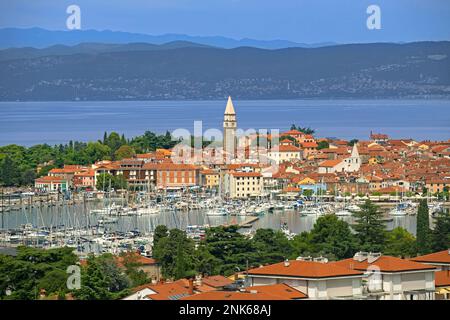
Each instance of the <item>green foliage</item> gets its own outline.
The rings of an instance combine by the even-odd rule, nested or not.
[[[385,247],[383,252],[385,255],[389,255],[404,258],[406,258],[414,256],[416,252],[415,247],[416,240],[413,235],[409,233],[405,228],[398,227],[390,231],[386,232],[386,240]]]
[[[429,214],[428,205],[426,199],[421,199],[418,209],[416,230],[417,240],[416,245],[418,254],[422,255],[430,252],[430,237]]]
[[[111,254],[104,254],[98,257],[90,256],[87,261],[87,265],[82,268],[81,277],[81,288],[78,290],[74,290],[73,294],[77,299],[84,300],[106,300],[117,299],[127,294],[132,281],[122,272],[114,258]]]
[[[255,254],[252,255],[252,262],[263,264],[270,264],[279,262],[291,257],[293,253],[293,249],[290,245],[288,240],[284,234],[280,231],[276,231],[272,229],[258,229],[255,234],[251,241],[251,245],[253,249],[251,252]]]
[[[125,252],[120,255],[123,260],[123,265],[125,269],[125,273],[129,279],[131,283],[131,287],[136,287],[145,284],[149,282],[147,275],[144,271],[139,269],[142,265],[138,259],[138,254],[131,253],[129,252]]]
[[[169,132],[159,136],[147,130],[144,135],[135,137],[131,141],[127,140],[123,134],[121,136],[115,132],[111,132],[109,135],[105,132],[103,140],[95,142],[89,142],[69,141],[69,143],[52,146],[45,144],[40,144],[27,148],[16,145],[9,145],[0,147],[0,185],[7,186],[15,186],[28,185],[33,184],[38,165],[48,164],[41,169],[37,174],[40,176],[46,175],[50,169],[57,167],[61,168],[66,164],[73,164],[88,165],[100,160],[118,160],[131,157],[137,152],[144,152],[153,151],[159,148],[171,148],[179,141],[173,141]]]
[[[165,148],[163,149],[171,148],[176,145],[179,141],[172,141],[172,136],[168,131],[163,135],[156,135],[154,132],[146,131],[143,136],[136,137],[131,140],[130,143],[131,146],[134,147],[137,152],[144,152],[155,151],[156,149]]]
[[[15,186],[20,185],[20,174],[19,169],[15,161],[12,160],[10,156],[7,156],[1,161],[0,166],[0,184],[4,185],[5,186]]]
[[[433,252],[439,251],[446,250],[450,248],[450,212],[442,210],[436,217],[434,228],[431,235],[431,244]]]
[[[322,141],[318,142],[317,150],[326,149],[324,148],[329,148],[329,143],[326,141]]]
[[[359,245],[360,250],[375,252],[380,252],[383,250],[385,239],[385,228],[382,215],[377,206],[367,199],[364,204],[360,206],[361,210],[353,213],[356,222],[353,228],[355,230]]]
[[[352,146],[359,142],[359,140],[357,139],[353,139],[349,141],[348,144],[350,146]]]
[[[48,294],[58,294],[67,292],[66,285],[67,276],[66,271],[68,266],[76,264],[77,258],[73,253],[71,248],[62,248],[45,250],[27,247],[19,247],[17,257],[0,255],[0,299],[21,299],[28,300],[37,298],[39,293],[40,289],[45,289]],[[6,295],[7,290],[11,291],[11,295]]]
[[[310,197],[314,195],[314,191],[311,189],[304,189],[302,192],[303,195],[307,197]]]
[[[116,152],[114,153],[114,157],[116,160],[120,160],[128,158],[132,158],[136,154],[134,148],[130,146],[126,145],[122,145],[122,146],[118,148]]]
[[[310,233],[310,238],[311,252],[318,253],[325,255],[332,255],[338,259],[342,259],[352,257],[358,248],[357,241],[348,224],[334,215],[324,215],[326,216],[319,217]]]
[[[158,243],[160,239],[165,238],[168,236],[168,230],[167,226],[163,225],[159,225],[155,228],[153,236],[153,246],[156,246]]]
[[[116,190],[123,189],[127,189],[128,183],[124,176],[122,175],[118,175],[114,176],[108,173],[101,173],[103,174],[99,174],[97,178],[96,185],[97,190],[102,190],[107,191],[111,186],[111,188]]]
[[[308,127],[303,127],[297,126],[294,124],[292,124],[290,130],[296,130],[300,132],[303,132],[305,134],[311,134],[311,135],[315,133],[315,130]]]
[[[253,258],[252,257],[252,244],[245,236],[238,232],[237,226],[222,227],[213,227],[208,229],[206,233],[205,245],[209,253],[221,262],[217,272],[226,275],[230,275],[234,273],[238,270],[245,270],[247,262],[251,263]]]
[[[194,273],[195,267],[195,245],[193,240],[188,238],[185,232],[177,229],[171,229],[168,235],[159,239],[153,247],[153,257],[158,260],[162,268],[162,273],[164,277],[178,279],[190,276]]]

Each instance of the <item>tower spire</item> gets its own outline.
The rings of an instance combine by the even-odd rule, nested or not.
[[[233,104],[231,97],[230,95],[228,98],[228,99],[225,111],[225,114],[235,115],[235,112]]]

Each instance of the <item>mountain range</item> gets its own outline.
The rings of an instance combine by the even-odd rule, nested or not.
[[[226,49],[185,41],[176,41],[163,44],[133,43],[125,44],[85,43],[72,46],[58,45],[45,48],[11,48],[0,51],[0,101],[30,100],[34,101],[57,100],[139,100],[222,99],[230,95],[240,99],[361,98],[450,98],[450,42],[421,42],[402,44],[383,43],[339,45],[314,48],[301,48],[265,49],[250,47]]]
[[[245,38],[238,40],[226,37],[218,36],[193,36],[181,34],[173,34],[153,35],[106,30],[101,31],[97,30],[73,30],[69,31],[55,30],[50,30],[34,27],[36,28],[4,28],[0,29],[0,48],[25,47],[43,48],[56,45],[64,45],[71,46],[83,43],[105,43],[124,44],[137,42],[141,43],[162,44],[175,41],[190,42],[223,48],[234,48],[244,46],[269,49],[277,49],[291,47],[305,47],[309,48],[333,45],[336,43],[327,43],[307,44],[294,42],[286,40],[258,40]]]

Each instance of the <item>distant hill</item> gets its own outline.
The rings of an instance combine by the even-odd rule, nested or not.
[[[99,43],[82,43],[74,46],[56,45],[40,49],[31,47],[11,48],[0,50],[0,61],[19,59],[27,59],[48,56],[83,54],[96,54],[110,52],[145,51],[161,50],[176,49],[190,47],[200,47],[205,48],[209,46],[185,41],[174,41],[159,45],[144,43],[113,44]]]
[[[224,48],[234,48],[244,46],[248,46],[260,48],[273,49],[292,47],[317,47],[335,44],[333,43],[303,44],[285,40],[256,40],[247,38],[238,40],[230,38],[218,36],[192,36],[181,34],[175,34],[153,35],[115,31],[106,30],[102,31],[94,30],[78,30],[68,31],[48,30],[40,28],[4,28],[0,30],[0,48],[25,47],[43,48],[60,44],[60,45],[73,46],[82,43],[109,43],[122,44],[138,42],[156,44],[162,44],[170,42],[182,41]]]
[[[402,44],[379,43],[330,46],[317,48],[291,48],[272,50],[247,47],[224,49],[182,42],[173,42],[161,46],[135,43],[125,45],[115,44],[83,44],[71,47],[58,46],[42,49],[6,50],[0,51],[0,100],[134,100],[157,99],[222,99],[230,94],[239,99],[343,98],[450,98],[450,42],[421,42]]]

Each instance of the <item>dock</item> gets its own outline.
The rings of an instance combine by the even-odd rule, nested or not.
[[[259,220],[259,217],[257,216],[251,216],[239,223],[224,224],[222,225],[226,227],[231,226],[236,226],[239,228],[237,229],[246,228],[251,228],[253,223]]]

